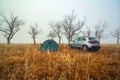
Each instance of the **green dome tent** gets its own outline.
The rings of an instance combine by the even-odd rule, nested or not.
[[[42,44],[40,49],[43,51],[50,50],[51,51],[55,51],[59,49],[59,46],[58,45],[54,40],[50,39],[45,41],[44,40],[43,44]]]

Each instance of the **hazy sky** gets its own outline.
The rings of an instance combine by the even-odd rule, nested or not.
[[[24,20],[26,24],[25,25],[21,27],[21,29],[14,37],[11,41],[11,42],[18,43],[23,43],[32,42],[32,40],[28,32],[30,29],[30,25],[36,23],[38,23],[40,29],[41,27],[42,31],[43,34],[38,35],[37,42],[42,42],[47,39],[48,39],[47,35],[50,30],[50,26],[48,24],[50,20],[53,20],[58,21],[63,19],[63,16],[67,15],[65,14],[69,14],[73,11],[75,11],[77,14],[79,18],[84,18],[82,17],[86,16],[86,25],[84,26],[91,26],[91,27],[95,25],[99,20],[104,21],[106,21],[109,25],[108,29],[106,29],[105,34],[108,34],[108,32],[113,30],[120,26],[120,0],[0,0],[0,9],[5,11],[3,12],[5,12],[7,16],[12,12],[13,12],[17,15],[22,19]],[[102,42],[116,42],[114,41],[116,40],[109,37],[106,39],[107,38],[102,39]],[[6,39],[1,35],[4,34],[0,32],[0,42],[6,42]],[[67,40],[64,38],[61,40],[64,42]]]

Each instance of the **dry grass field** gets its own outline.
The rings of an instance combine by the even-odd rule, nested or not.
[[[95,52],[85,52],[81,50],[76,49],[72,49],[68,48],[68,46],[64,44],[60,46],[60,50],[58,51],[48,52],[50,51],[40,51],[39,48],[41,46],[37,45],[27,44],[9,44],[11,45],[4,44],[0,44],[0,80],[120,80],[120,45],[115,45],[111,44],[107,45],[102,45],[101,49],[99,51]]]

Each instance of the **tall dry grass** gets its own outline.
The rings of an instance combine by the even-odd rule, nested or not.
[[[0,44],[0,80],[120,80],[120,45],[112,45],[114,44],[108,45],[102,45],[101,49],[99,51],[95,52],[85,52],[81,50],[75,49],[70,49],[68,46],[64,44],[60,45],[60,50],[58,51],[53,52],[47,51],[40,51],[39,48],[41,46],[37,45],[27,44],[14,44],[8,45],[4,44]]]

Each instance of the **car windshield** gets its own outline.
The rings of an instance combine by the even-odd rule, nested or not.
[[[96,38],[92,37],[89,37],[89,40],[93,40],[96,41]]]

